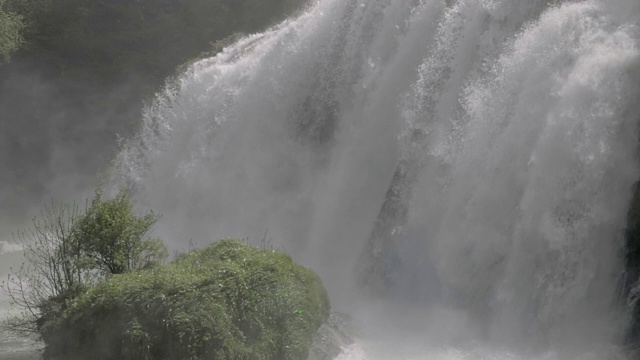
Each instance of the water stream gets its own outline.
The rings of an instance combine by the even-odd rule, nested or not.
[[[637,0],[316,0],[308,10],[264,33],[245,37],[217,56],[194,63],[182,76],[170,82],[145,111],[140,132],[124,144],[114,163],[111,186],[132,188],[140,205],[164,214],[157,231],[176,250],[230,236],[258,243],[264,238],[322,275],[335,308],[350,313],[364,324],[364,339],[346,349],[340,360],[491,359],[623,359],[620,346],[630,317],[617,289],[624,270],[624,227],[633,185],[640,177],[637,155],[640,106],[640,4]]]

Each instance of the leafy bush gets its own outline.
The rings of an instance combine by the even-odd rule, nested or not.
[[[14,238],[23,249],[25,261],[20,268],[11,272],[2,287],[11,302],[22,311],[20,315],[3,322],[4,328],[21,335],[35,334],[40,335],[49,322],[56,321],[70,301],[94,285],[102,278],[134,269],[145,268],[159,262],[169,254],[160,240],[148,238],[147,234],[157,219],[153,212],[141,217],[134,214],[128,194],[122,192],[112,199],[102,201],[102,192],[100,188],[84,213],[80,213],[76,204],[53,204],[45,207],[40,216],[33,219],[32,228],[17,233]]]
[[[206,248],[183,254],[170,264],[146,270],[130,272],[108,278],[76,299],[56,322],[50,323],[43,333],[46,359],[149,359],[302,360],[307,358],[313,335],[329,315],[329,303],[327,295],[318,277],[310,270],[295,264],[288,255],[277,252],[253,248],[237,240],[228,239],[219,241]]]
[[[90,269],[99,269],[106,275],[119,274],[132,270],[145,268],[158,263],[168,255],[167,251],[161,240],[148,237],[148,233],[152,227],[158,220],[158,216],[151,212],[141,217],[134,214],[133,207],[129,195],[125,192],[121,192],[113,198],[108,200],[102,200],[102,190],[98,189],[87,211],[79,218],[74,228],[74,234],[82,255],[91,261]]]

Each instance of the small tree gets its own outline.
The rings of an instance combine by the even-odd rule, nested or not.
[[[55,319],[71,300],[102,278],[132,270],[146,268],[160,261],[168,255],[166,248],[160,240],[148,236],[152,226],[157,222],[158,216],[151,212],[141,217],[134,214],[130,198],[127,193],[121,192],[113,199],[103,200],[100,186],[83,214],[79,213],[77,205],[53,204],[45,207],[39,218],[34,218],[31,228],[17,233],[13,239],[24,248],[25,261],[21,267],[10,274],[2,287],[12,303],[22,310],[20,314],[2,323],[8,330],[21,335],[39,334],[49,321]]]
[[[113,198],[108,200],[102,200],[102,191],[100,187],[96,192],[90,206],[77,222],[75,230],[83,254],[93,262],[93,267],[102,271],[105,275],[120,274],[132,270],[143,269],[159,262],[168,255],[166,248],[160,239],[148,237],[148,235],[153,225],[158,221],[159,217],[151,211],[141,218],[133,213],[133,207],[129,195],[123,191]]]
[[[83,266],[83,259],[77,237],[74,236],[76,222],[79,215],[76,204],[56,204],[52,202],[41,211],[40,217],[32,219],[32,227],[14,234],[14,240],[23,248],[25,260],[19,269],[13,270],[3,284],[3,289],[8,296],[10,302],[22,310],[21,314],[8,320],[4,324],[8,330],[21,335],[36,333],[46,318],[64,306],[64,300],[78,294],[86,286],[95,282],[96,276],[90,269]]]

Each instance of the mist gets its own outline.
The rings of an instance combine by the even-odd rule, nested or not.
[[[66,0],[54,5],[44,1],[7,0],[1,4],[0,11],[21,17],[24,27],[21,46],[8,63],[0,63],[0,167],[0,223],[3,230],[15,223],[21,225],[36,215],[43,204],[52,200],[68,202],[75,200],[82,202],[108,173],[110,163],[118,151],[120,141],[131,137],[139,127],[142,110],[167,80],[180,72],[182,67],[197,58],[216,53],[220,47],[238,34],[259,31],[305,5],[305,0],[289,0],[276,2],[244,0],[229,4],[224,1],[172,3],[161,0],[131,4],[84,3],[73,0]]]
[[[461,346],[461,358],[477,358],[488,349],[504,348],[507,356],[560,358],[618,356],[628,317],[617,299],[618,284],[624,271],[624,229],[633,186],[638,177],[637,137],[639,66],[637,5],[630,1],[520,1],[484,2],[329,1],[319,1],[307,12],[264,33],[246,37],[213,58],[196,63],[145,110],[142,130],[124,146],[115,163],[111,185],[133,189],[141,206],[157,209],[165,215],[158,231],[176,249],[191,241],[199,245],[227,235],[257,241],[263,236],[321,274],[336,309],[361,316],[374,334],[379,326],[390,343],[401,344],[403,338],[417,338],[425,344],[446,325],[449,329],[439,343]],[[399,336],[391,336],[389,323],[397,323]],[[413,326],[406,326],[409,319],[423,319]],[[480,344],[469,351],[462,344]]]
[[[340,360],[485,359],[627,359],[624,340],[631,321],[631,306],[620,285],[625,273],[625,231],[634,185],[640,177],[637,154],[640,105],[640,7],[635,0],[587,1],[512,0],[496,1],[316,0],[309,9],[263,32],[244,36],[216,55],[195,62],[142,106],[111,109],[86,125],[55,98],[56,87],[49,88],[37,78],[8,80],[14,95],[39,89],[56,128],[70,128],[54,136],[29,121],[14,124],[7,133],[34,134],[8,137],[19,145],[0,142],[8,149],[30,149],[19,156],[3,150],[0,164],[14,170],[0,179],[18,187],[17,170],[34,174],[28,202],[20,202],[24,214],[47,193],[78,194],[108,162],[104,177],[109,191],[130,190],[140,210],[152,209],[163,216],[155,231],[176,252],[231,236],[256,244],[265,241],[317,272],[327,287],[334,310],[348,314],[362,331],[362,339],[344,349]],[[0,192],[9,204],[17,201],[17,191]],[[126,103],[126,86],[109,95]],[[123,121],[140,110],[139,124]],[[113,134],[125,133],[118,147]]]

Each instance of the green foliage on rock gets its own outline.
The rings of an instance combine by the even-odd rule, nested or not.
[[[103,200],[100,187],[84,212],[80,212],[75,204],[52,204],[45,207],[40,216],[33,219],[32,227],[14,234],[14,238],[23,250],[25,262],[18,268],[11,270],[7,280],[2,283],[2,289],[20,314],[2,322],[3,327],[16,334],[41,336],[50,323],[57,321],[70,302],[106,277],[136,269],[147,268],[158,263],[168,255],[166,248],[160,240],[148,237],[148,233],[157,218],[152,212],[144,216],[135,215],[129,196],[123,191],[111,199]]]
[[[278,252],[251,247],[237,240],[229,239],[219,241],[206,248],[180,255],[171,264],[110,277],[75,299],[58,320],[44,329],[43,338],[46,344],[45,359],[152,359],[303,360],[307,358],[314,333],[329,316],[329,302],[326,292],[317,275],[310,270],[295,264],[289,256]]]
[[[24,27],[24,25],[22,17],[5,9],[5,0],[0,0],[0,63],[8,61],[10,57],[22,44],[24,40],[22,34]]]

